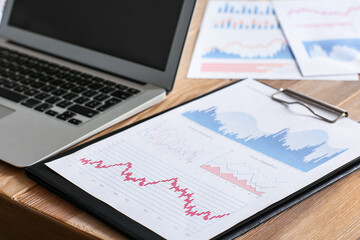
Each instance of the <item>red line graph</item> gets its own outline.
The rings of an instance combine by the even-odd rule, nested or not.
[[[280,38],[276,38],[265,44],[259,44],[253,45],[247,44],[241,43],[243,42],[235,41],[231,42],[223,47],[214,47],[211,49],[206,49],[206,51],[209,51],[215,49],[223,50],[223,51],[230,47],[234,46],[234,45],[238,46],[242,48],[253,49],[264,48],[268,48],[272,45],[278,42],[280,42],[286,44],[287,44],[287,41],[284,39]]]
[[[163,183],[170,183],[170,190],[176,193],[180,193],[179,198],[184,198],[184,202],[185,202],[184,206],[185,214],[189,216],[202,216],[203,220],[209,220],[222,218],[231,214],[229,213],[218,215],[210,216],[212,215],[211,211],[200,212],[194,209],[197,205],[191,205],[194,200],[193,195],[195,193],[188,193],[188,188],[183,188],[178,185],[179,178],[175,178],[165,179],[156,181],[148,182],[145,177],[141,178],[132,177],[133,173],[131,170],[132,168],[132,162],[123,163],[119,163],[110,165],[104,165],[102,160],[98,161],[94,161],[84,158],[79,161],[84,165],[94,165],[94,168],[99,169],[106,169],[116,167],[127,167],[121,172],[120,176],[124,176],[124,181],[130,181],[136,183],[141,187]]]
[[[345,12],[337,11],[324,11],[313,9],[305,8],[295,9],[289,10],[287,14],[289,15],[296,14],[305,13],[309,13],[321,15],[334,16],[334,15],[341,16],[348,16],[351,12],[360,10],[360,6],[351,6],[353,7],[349,7]]]
[[[298,27],[307,28],[315,28],[328,27],[345,26],[349,26],[354,25],[350,22],[341,22],[339,23],[332,23],[316,24],[299,24],[295,25]]]
[[[229,63],[202,63],[200,71],[203,72],[242,72],[246,73],[247,72],[266,73],[270,71],[273,71],[274,69],[284,67],[290,64],[285,63],[233,63],[235,64]]]

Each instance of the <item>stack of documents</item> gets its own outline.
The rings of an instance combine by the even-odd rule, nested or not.
[[[188,78],[215,78],[236,79],[250,77],[264,79],[301,79],[324,80],[358,80],[358,73],[360,73],[360,4],[355,1],[340,2],[336,1],[286,1],[265,2],[249,1],[209,1],[206,10],[188,74]]]

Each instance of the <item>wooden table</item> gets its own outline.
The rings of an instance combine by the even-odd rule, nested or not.
[[[114,230],[95,218],[42,187],[28,178],[22,169],[18,169],[4,163],[0,163],[0,239],[127,239],[122,234]],[[238,239],[356,239],[360,237],[360,171],[358,171],[309,198],[292,208],[282,213],[242,236]],[[207,0],[199,0],[188,37],[174,90],[170,94],[165,101],[131,118],[112,127],[95,137],[112,131],[164,110],[200,95],[230,83],[230,80],[209,80],[187,79],[186,75],[205,6]],[[360,82],[322,81],[264,81],[262,81],[275,87],[290,87],[329,103],[348,110],[352,119],[360,120]]]

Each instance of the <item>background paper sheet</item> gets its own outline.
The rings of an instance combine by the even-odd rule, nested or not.
[[[251,1],[209,1],[205,13],[188,74],[188,78],[211,78],[236,79],[250,77],[264,79],[306,79],[301,76],[288,43],[283,34],[272,7],[269,2]],[[358,80],[358,76],[354,74],[350,76],[328,76],[324,78],[318,78],[314,77],[310,79],[343,80]]]
[[[360,1],[356,0],[337,1],[275,1],[274,6],[282,27],[294,53],[299,66],[303,75],[308,76],[316,76],[330,74],[348,74],[360,72]]]

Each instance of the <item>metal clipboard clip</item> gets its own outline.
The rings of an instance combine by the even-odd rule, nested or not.
[[[348,117],[348,112],[344,110],[331,105],[313,98],[297,92],[293,90],[280,88],[276,93],[272,95],[272,99],[281,103],[287,104],[289,105],[293,104],[297,104],[302,106],[309,110],[312,114],[321,119],[325,121],[330,123],[334,123],[341,118],[346,117]],[[336,114],[336,115],[335,119],[329,119],[329,118],[319,114],[315,112],[310,105],[315,106],[322,109]],[[280,94],[284,94],[294,99],[296,99],[299,101],[289,101],[278,98]]]

